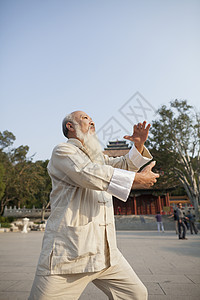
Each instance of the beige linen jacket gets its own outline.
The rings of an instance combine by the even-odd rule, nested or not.
[[[52,191],[50,196],[51,210],[51,214],[48,220],[43,240],[41,253],[38,264],[37,271],[37,275],[64,274],[90,272],[94,272],[99,271],[106,267],[105,258],[105,238],[109,249],[110,259],[110,265],[115,265],[121,255],[116,244],[116,239],[112,199],[112,195],[106,192],[111,181],[114,170],[114,168],[118,168],[136,172],[137,169],[130,160],[128,154],[122,157],[114,158],[110,158],[104,155],[105,164],[102,165],[91,160],[86,150],[82,145],[80,141],[76,139],[69,139],[66,143],[62,143],[54,148],[48,167],[48,171],[52,181]],[[151,158],[149,152],[145,149],[143,156]]]

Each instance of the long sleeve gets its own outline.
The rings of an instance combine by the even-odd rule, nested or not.
[[[151,160],[153,158],[148,150],[144,147],[143,155],[141,155],[135,147],[134,145],[133,145],[129,152],[126,155],[118,157],[109,157],[106,155],[104,155],[105,161],[105,162],[107,165],[111,165],[112,167],[122,169],[131,171],[136,172],[145,164]]]
[[[140,154],[137,150],[134,145],[133,146],[127,155],[123,157],[119,157],[115,159],[110,159],[109,162],[114,166],[115,166],[114,172],[109,185],[108,188],[107,192],[118,198],[123,201],[127,200],[130,193],[135,176],[135,172],[137,172],[141,167],[152,159],[152,157],[148,150],[144,147],[143,155]],[[124,167],[126,167],[126,170],[118,169],[119,166]],[[120,163],[120,159],[121,161],[121,166]]]
[[[114,172],[110,183],[108,187],[107,192],[118,198],[123,201],[125,201],[127,200],[133,183],[135,176],[135,172],[128,171],[126,170],[114,169]]]

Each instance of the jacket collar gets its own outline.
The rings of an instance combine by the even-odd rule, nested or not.
[[[71,139],[68,139],[67,143],[69,143],[79,148],[80,149],[91,159],[91,158],[87,150],[79,140],[74,138],[69,138]]]
[[[83,149],[84,148],[82,144],[79,140],[74,138],[71,138],[67,140],[67,143],[69,143],[73,145],[79,147],[77,148]]]

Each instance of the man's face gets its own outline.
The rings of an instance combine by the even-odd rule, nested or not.
[[[95,125],[91,118],[84,112],[82,111],[76,111],[72,114],[74,114],[74,117],[76,121],[79,125],[80,126],[80,130],[85,134],[86,133],[90,130],[91,134],[93,132],[95,132]]]
[[[82,111],[75,111],[74,113],[73,111],[74,125],[72,122],[73,128],[74,130],[75,128],[75,132],[73,131],[75,135],[75,139],[76,137],[83,145],[86,148],[91,160],[101,164],[105,163],[104,162],[104,158],[102,152],[101,146],[97,136],[96,137],[95,129],[95,125],[91,118],[84,112]]]

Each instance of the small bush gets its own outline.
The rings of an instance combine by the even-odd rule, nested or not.
[[[5,221],[6,218],[1,216],[0,216],[0,223],[6,222]]]
[[[9,223],[1,223],[1,228],[10,228],[11,226],[11,224]]]
[[[6,217],[0,216],[0,223],[11,223],[16,219],[14,217],[10,216]]]
[[[11,216],[7,216],[9,217],[6,217],[6,219],[8,223],[12,223],[15,219],[15,218]]]

